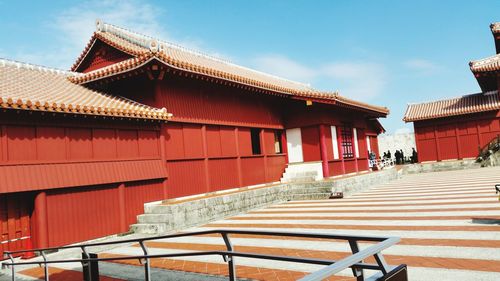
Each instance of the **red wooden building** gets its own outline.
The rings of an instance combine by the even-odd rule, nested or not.
[[[470,67],[483,92],[449,99],[409,105],[403,120],[407,122],[414,122],[414,126],[419,162],[448,160],[455,159],[474,158],[478,156],[480,150],[500,134],[500,94],[498,90],[500,81],[500,23],[490,25],[495,40],[497,55],[484,59],[470,62]]]
[[[257,184],[279,181],[290,162],[296,167],[313,167],[326,177],[368,170],[367,151],[378,151],[377,136],[383,129],[377,119],[388,114],[387,108],[375,106],[348,99],[337,94],[320,92],[306,85],[256,71],[98,21],[97,28],[88,45],[69,72],[59,71],[7,61],[0,61],[0,101],[1,107],[0,176],[5,184],[0,187],[0,226],[1,240],[0,251],[33,244],[37,247],[66,244],[126,231],[147,202]]]

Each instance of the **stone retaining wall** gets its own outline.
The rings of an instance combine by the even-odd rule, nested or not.
[[[159,202],[145,205],[145,214],[138,216],[138,223],[131,226],[131,230],[137,233],[158,234],[204,224],[208,222],[243,213],[253,209],[260,208],[274,204],[291,200],[328,199],[332,192],[343,192],[346,196],[398,178],[399,174],[396,169],[392,168],[381,171],[368,173],[345,178],[333,179],[328,179],[320,181],[297,183],[285,183],[261,188],[249,189],[244,191],[205,198],[195,199],[185,202],[167,204],[163,205]]]

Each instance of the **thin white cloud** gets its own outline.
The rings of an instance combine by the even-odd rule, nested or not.
[[[328,78],[332,79],[332,83],[336,83],[341,93],[348,97],[361,100],[369,100],[382,94],[387,84],[388,75],[387,75],[385,67],[381,64],[368,62],[336,62],[323,67],[323,74]]]
[[[320,85],[328,91],[339,90],[342,95],[355,99],[364,100],[370,100],[382,94],[387,83],[388,77],[387,72],[384,66],[380,64],[368,62],[332,62],[319,65],[306,66],[282,55],[268,55],[256,57],[253,61],[254,67],[265,72],[277,75],[292,80],[308,83],[313,85]]]
[[[314,70],[295,61],[291,59],[281,55],[267,55],[263,56],[259,56],[252,61],[256,68],[265,72],[296,81],[303,82],[305,83],[310,81],[320,74]]]
[[[412,70],[417,71],[424,74],[430,74],[435,72],[439,70],[441,67],[433,62],[428,60],[422,59],[411,59],[404,62],[404,66]]]
[[[55,67],[63,69],[68,69],[80,54],[95,30],[95,23],[96,19],[125,28],[146,35],[177,44],[186,48],[197,50],[210,49],[205,47],[202,40],[198,38],[172,38],[162,24],[162,17],[165,17],[166,12],[156,5],[151,4],[146,1],[132,0],[88,0],[75,5],[52,16],[45,27],[53,31],[56,48],[53,48],[49,51],[45,50],[37,52],[31,52],[21,51],[14,55],[15,59],[32,63]],[[203,51],[203,53],[220,58],[227,59],[227,57],[220,53],[208,51]]]

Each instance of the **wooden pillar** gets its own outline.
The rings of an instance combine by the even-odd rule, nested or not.
[[[346,173],[345,166],[344,157],[344,153],[342,143],[343,139],[342,138],[342,131],[341,126],[337,126],[337,140],[339,151],[339,157],[341,160],[342,174],[344,174]]]
[[[203,154],[204,160],[204,168],[205,180],[206,184],[205,189],[206,192],[210,192],[210,179],[208,157],[208,149],[206,131],[206,125],[202,125],[201,131],[202,133]]]
[[[437,130],[437,126],[434,126],[434,133],[435,137],[436,151],[437,159],[436,159],[437,161],[441,161],[441,156],[439,144],[439,140]]]
[[[234,131],[235,137],[236,146],[236,150],[237,160],[236,158],[237,165],[238,181],[239,187],[242,187],[243,185],[243,177],[242,172],[241,157],[239,141],[239,131],[238,127],[235,127]]]
[[[270,181],[268,179],[269,177],[268,172],[267,153],[265,143],[264,133],[264,129],[262,129],[261,128],[259,137],[260,141],[261,149],[261,153],[263,156],[264,166],[263,166],[265,174],[265,182],[266,182]]]
[[[281,137],[282,153],[285,154],[285,159],[286,163],[289,163],[288,153],[287,140],[286,135],[286,131],[284,128],[281,135]]]
[[[48,229],[47,206],[47,200],[45,191],[40,191],[36,196],[34,201],[35,223],[37,229],[35,230],[36,236],[34,240],[36,244],[35,247],[38,248],[45,248],[49,246],[48,239]]]
[[[320,143],[320,149],[322,164],[323,173],[323,177],[326,178],[330,177],[327,148],[325,126],[323,125],[319,125],[319,129],[320,137],[319,139]]]
[[[482,149],[482,140],[480,132],[480,128],[479,123],[477,120],[476,123],[477,134],[478,140],[478,150],[481,149]]]
[[[457,159],[460,160],[464,157],[462,157],[461,147],[461,143],[459,135],[458,125],[459,124],[455,123],[455,131],[456,137],[457,153]]]
[[[168,168],[166,150],[166,135],[167,131],[165,122],[160,125],[160,153],[160,157],[162,161],[166,171],[168,172]],[[167,184],[168,178],[162,182],[162,189],[163,199],[168,199],[168,186]]]
[[[122,183],[118,185],[118,196],[119,214],[120,232],[127,232],[128,230],[126,223],[126,213],[125,194],[125,185],[126,184]]]

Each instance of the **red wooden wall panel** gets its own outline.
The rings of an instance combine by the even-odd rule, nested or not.
[[[310,127],[305,127],[301,128],[302,145],[303,153],[303,158],[304,162],[315,161],[320,161],[321,159],[319,141],[319,128],[316,126],[312,126]]]
[[[135,158],[139,157],[138,136],[137,130],[117,130],[117,138],[116,142],[117,150],[117,158]]]
[[[367,159],[368,157],[368,153],[366,141],[366,137],[364,129],[357,129],[357,135],[358,143],[359,149],[358,147],[359,153],[359,158],[363,159]],[[359,170],[365,170],[368,168],[364,168]]]
[[[458,154],[456,136],[451,136],[453,137],[447,137],[439,138],[439,142],[440,150],[441,160],[454,159],[459,159]]]
[[[56,246],[68,244],[100,237],[120,232],[119,212],[118,193],[117,184],[90,187],[84,188],[76,188],[60,190],[55,190],[47,192],[47,213],[49,240],[49,246]]]
[[[214,191],[233,188],[238,187],[238,174],[236,162],[236,159],[212,159],[208,161],[209,172],[210,182],[210,191]]]
[[[184,152],[184,156],[188,158],[191,157],[203,157],[203,141],[202,136],[201,125],[189,124],[183,124],[183,132]]]
[[[93,154],[96,159],[112,159],[117,157],[116,144],[116,137],[115,130],[109,129],[93,129]]]
[[[346,160],[348,159],[344,160],[345,169],[345,173],[348,174],[348,173],[352,173],[356,172],[356,161],[353,159]]]
[[[181,197],[184,196],[209,192],[206,188],[206,180],[204,170],[204,160],[186,160],[182,161],[167,161],[167,167],[169,172],[169,176],[167,182],[168,191],[167,191],[169,198]]]
[[[238,138],[240,155],[245,156],[247,156],[252,155],[251,136],[250,129],[248,128],[238,128]]]
[[[139,151],[139,156],[142,157],[151,158],[156,157],[160,157],[159,137],[159,133],[156,131],[150,131],[140,130],[138,131]]]
[[[263,183],[266,181],[265,178],[266,177],[264,168],[264,157],[250,157],[248,158],[242,158],[241,160],[242,174],[243,186],[247,186],[252,185]]]
[[[6,130],[7,134],[7,155],[9,160],[29,160],[36,159],[36,132],[35,127],[23,126],[8,126]]]
[[[222,156],[235,156],[237,155],[237,151],[236,146],[237,141],[234,127],[230,127],[222,126],[220,128],[221,144]]]
[[[282,128],[282,121],[280,116],[280,112],[273,104],[274,97],[252,93],[245,90],[188,78],[183,78],[173,75],[168,75],[164,80],[155,102],[154,106],[168,108],[169,112],[173,113],[173,121],[236,126],[242,126]],[[126,86],[123,86],[120,91],[126,90]]]
[[[167,159],[175,159],[184,158],[184,139],[183,135],[182,124],[170,122],[166,128],[166,147]]]
[[[342,162],[340,161],[329,161],[329,166],[330,176],[336,176],[341,175],[343,174],[342,169]]]
[[[87,160],[93,158],[92,141],[92,130],[88,128],[68,128],[67,131],[67,135],[69,139],[69,158],[73,160]]]
[[[262,131],[263,137],[262,136],[263,142],[263,152],[266,154],[275,154],[275,131],[273,130],[264,130]]]
[[[222,155],[221,138],[220,130],[220,126],[206,126],[207,149],[207,150],[209,158],[210,157],[217,157]]]
[[[65,129],[61,127],[37,127],[36,133],[37,135],[37,159],[42,161],[47,160],[62,160],[66,159],[65,140]]]
[[[268,156],[266,162],[267,160],[267,181],[271,182],[280,180],[283,174],[286,167],[286,157],[282,155],[278,155],[280,156]]]
[[[479,147],[478,139],[477,135],[473,134],[469,135],[463,135],[459,136],[460,138],[460,144],[461,154],[463,158],[465,158],[476,157],[478,153],[478,145]]]

